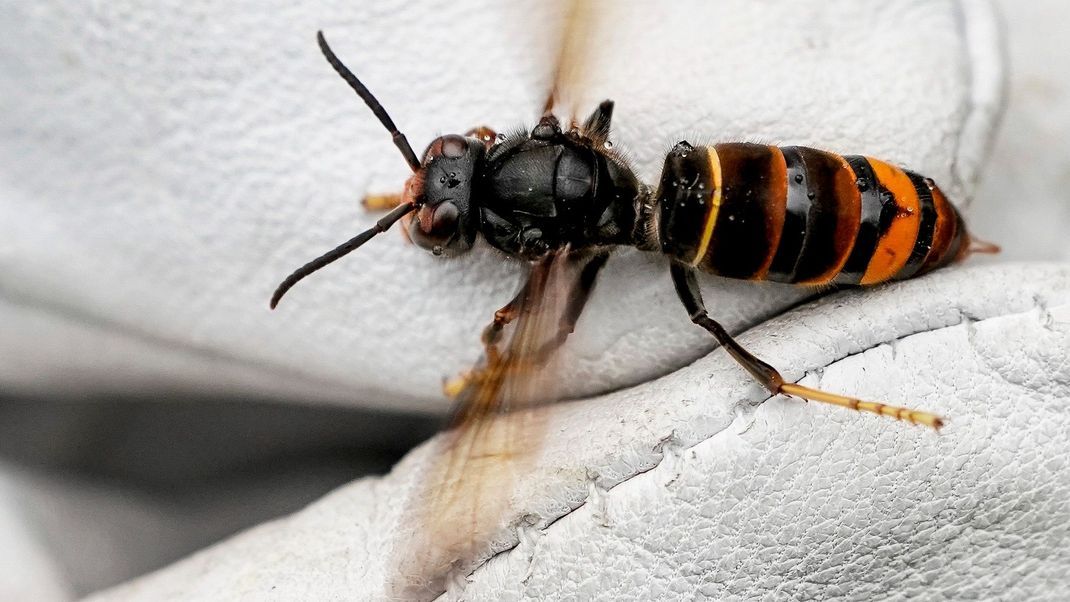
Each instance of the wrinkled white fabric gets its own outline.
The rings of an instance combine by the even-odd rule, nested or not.
[[[1066,566],[1070,559],[1070,471],[1065,460],[1070,418],[1066,402],[1070,368],[1070,267],[1006,265],[949,270],[866,294],[842,293],[779,316],[743,334],[740,342],[805,384],[927,408],[950,418],[941,432],[836,408],[765,395],[725,353],[718,351],[664,378],[601,397],[546,408],[547,439],[535,467],[518,488],[500,534],[470,577],[455,579],[446,599],[693,599],[697,596],[871,599],[878,595],[1028,599],[1070,587]],[[352,483],[291,517],[265,524],[149,576],[96,596],[93,600],[378,599],[407,486],[433,449],[426,445],[411,453],[389,476]]]
[[[1070,54],[1063,51],[1062,37],[1067,5],[1060,0],[1038,0],[1024,4],[1013,0],[996,0],[1005,28],[1008,84],[1007,89],[1008,110],[999,128],[987,166],[982,171],[981,186],[976,196],[971,223],[980,232],[997,232],[1003,247],[1002,257],[1015,260],[1070,260],[1070,240],[1066,235],[1070,222],[1070,182],[1065,167],[1070,151],[1070,81],[1065,75],[1070,72]]]
[[[0,87],[17,92],[0,96],[0,388],[53,397],[174,390],[438,412],[440,379],[469,366],[478,354],[477,332],[516,286],[517,268],[484,247],[456,261],[433,259],[391,233],[300,285],[272,316],[265,299],[282,275],[373,222],[355,202],[363,192],[397,189],[406,167],[375,120],[321,59],[311,35],[323,27],[339,55],[368,82],[418,149],[433,136],[483,123],[503,130],[531,123],[542,104],[561,14],[553,3],[390,4],[211,6],[167,2],[151,5],[0,5]],[[1025,598],[1061,581],[1067,508],[1060,399],[1066,399],[1066,275],[1062,268],[1011,266],[943,274],[869,295],[838,297],[762,325],[743,340],[793,377],[831,365],[809,384],[940,410],[953,420],[940,436],[866,416],[778,399],[752,407],[763,396],[719,350],[678,372],[639,387],[548,410],[558,428],[516,508],[548,529],[502,529],[491,559],[449,593],[475,600],[508,597],[834,595],[864,599],[883,593],[1002,593]],[[733,0],[676,7],[670,15],[643,1],[607,10],[580,106],[616,99],[614,139],[650,182],[672,142],[752,139],[872,154],[933,176],[961,204],[971,195],[1001,103],[1002,68],[993,16],[985,1],[760,3]],[[385,479],[359,481],[292,517],[270,523],[102,597],[107,599],[374,598],[381,589],[384,559],[403,489],[427,454],[418,450]],[[705,355],[712,343],[683,315],[660,258],[625,251],[614,257],[568,349],[568,384],[577,396],[649,380]],[[17,504],[5,506],[3,543],[33,565],[8,590],[63,599],[72,589],[40,535],[9,519],[21,516]],[[757,323],[799,298],[791,288],[704,280],[711,312],[733,330]],[[1016,188],[1006,179],[998,199],[1024,201]],[[980,234],[1000,239],[998,220]]]
[[[562,8],[554,2],[484,2],[439,7],[394,3],[212,5],[12,3],[0,8],[7,30],[0,43],[0,88],[17,91],[0,98],[0,321],[11,326],[0,339],[0,386],[40,396],[181,389],[441,413],[440,380],[470,366],[479,355],[478,331],[517,287],[520,267],[485,247],[455,261],[435,259],[392,232],[299,285],[273,314],[265,306],[273,287],[291,270],[373,223],[356,202],[364,192],[399,190],[407,170],[382,127],[322,59],[312,37],[322,27],[340,56],[363,77],[418,149],[438,133],[463,131],[481,122],[504,131],[530,124],[541,111],[562,26]],[[943,1],[765,3],[735,0],[673,6],[637,1],[600,8],[584,87],[572,95],[587,110],[607,96],[617,100],[613,136],[646,181],[655,181],[667,149],[676,141],[755,139],[878,156],[932,176],[959,202],[970,193],[999,104],[1001,75],[992,16],[986,3]],[[707,336],[691,326],[673,296],[664,259],[626,251],[613,258],[568,350],[566,385],[576,395],[608,390],[666,373],[712,348]],[[709,300],[716,317],[732,330],[754,323],[800,298],[795,289],[720,282]]]
[[[0,566],[0,599],[17,601],[30,600],[45,602],[60,602],[72,599],[73,590],[55,559],[55,552],[32,527],[32,523],[26,520],[24,501],[21,494],[24,484],[10,474],[5,465],[0,467],[0,503]]]

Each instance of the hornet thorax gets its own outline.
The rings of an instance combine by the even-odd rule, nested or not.
[[[478,178],[477,193],[479,200],[481,231],[490,244],[509,254],[530,259],[567,244],[575,248],[633,243],[637,204],[642,188],[632,170],[610,150],[604,136],[575,130],[563,132],[556,118],[546,115],[530,133],[521,133],[505,138],[489,149]]]

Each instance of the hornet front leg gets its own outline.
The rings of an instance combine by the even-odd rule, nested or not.
[[[499,345],[504,328],[518,317],[522,311],[532,311],[535,304],[542,302],[551,262],[548,258],[536,263],[519,291],[511,301],[495,312],[494,318],[483,331],[481,339],[484,346],[484,367],[467,372],[456,378],[446,381],[444,391],[447,397],[454,399],[469,386],[483,378],[486,367],[498,366],[503,358]],[[521,357],[511,366],[511,370],[532,370],[542,366],[567,340],[572,333],[595,286],[598,275],[608,260],[608,253],[599,253],[592,256],[582,254],[570,257],[568,261],[586,261],[566,302],[555,334],[537,348]]]

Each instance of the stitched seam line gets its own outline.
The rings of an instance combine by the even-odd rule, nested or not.
[[[896,343],[917,335],[940,331],[961,326],[965,323],[980,324],[988,321],[1027,314],[1036,310],[1035,306],[1027,310],[1000,314],[976,320],[959,311],[961,318],[959,322],[913,332],[888,340],[878,342],[858,351],[847,354],[805,371],[803,375],[793,382],[799,382],[818,369],[824,369],[843,361],[885,345]],[[662,451],[661,456],[651,467],[633,474],[603,489],[603,492],[609,492],[623,484],[655,470],[665,461],[666,454]],[[737,405],[747,408],[747,413],[752,413],[763,404],[773,398],[781,395],[767,395],[758,401],[741,400]],[[583,502],[547,523],[540,531],[546,531],[559,521],[588,504],[589,495]],[[731,428],[731,424],[685,447],[680,447],[682,451],[689,450],[715,438]],[[492,560],[502,554],[507,554],[515,550],[518,544],[497,552],[476,566],[470,575],[475,573]],[[435,600],[440,600],[451,592],[447,590]]]

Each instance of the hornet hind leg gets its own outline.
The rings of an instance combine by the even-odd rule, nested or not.
[[[726,351],[762,385],[773,394],[784,394],[827,403],[860,411],[865,411],[939,429],[943,424],[943,419],[933,414],[869,401],[865,401],[786,382],[776,369],[753,355],[737,343],[720,324],[709,317],[701,296],[694,270],[681,264],[673,263],[671,273],[677,293],[694,323],[704,328],[713,335]]]

